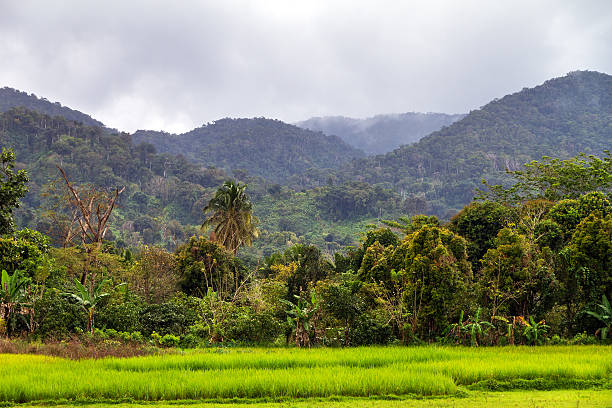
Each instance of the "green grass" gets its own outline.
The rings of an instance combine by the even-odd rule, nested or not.
[[[19,403],[38,401],[170,401],[183,400],[234,401],[277,401],[313,398],[380,398],[448,396],[462,396],[480,393],[472,390],[503,391],[518,389],[612,389],[612,348],[604,346],[473,348],[403,347],[339,349],[244,349],[196,351],[178,355],[166,355],[134,358],[73,361],[50,357],[26,355],[0,355],[0,402]]]

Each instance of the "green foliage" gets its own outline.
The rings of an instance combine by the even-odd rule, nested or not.
[[[62,117],[76,122],[80,122],[90,126],[103,126],[102,123],[81,112],[63,106],[58,102],[51,102],[44,98],[40,98],[33,94],[31,94],[7,87],[0,88],[0,112],[10,111],[13,107],[24,107],[30,110],[46,114],[52,117]]]
[[[301,347],[310,346],[310,338],[309,333],[311,329],[311,324],[318,311],[320,306],[316,291],[311,292],[310,300],[306,299],[300,292],[300,296],[294,295],[297,301],[294,303],[284,299],[280,301],[290,308],[286,310],[287,316],[287,320],[289,324],[295,326],[295,330],[296,346]]]
[[[24,229],[15,232],[11,235],[0,236],[0,263],[10,274],[19,269],[29,277],[39,282],[44,281],[50,273],[53,266],[49,254],[50,246],[48,238],[36,231]]]
[[[331,273],[333,269],[331,264],[323,255],[320,249],[314,246],[294,245],[281,254],[277,253],[267,258],[261,272],[266,276],[270,276],[287,283],[287,301],[293,301],[296,296],[300,296],[303,291],[307,292],[311,286],[324,279]]]
[[[94,320],[96,307],[102,299],[106,298],[110,294],[102,292],[104,286],[108,284],[111,280],[101,280],[94,284],[89,288],[82,284],[78,279],[74,279],[75,288],[77,293],[65,293],[65,295],[76,301],[89,315],[88,330],[93,335],[95,321]]]
[[[140,327],[140,331],[147,336],[154,332],[158,332],[161,335],[169,334],[182,335],[187,332],[188,328],[194,324],[197,318],[197,310],[198,301],[189,297],[183,298],[178,297],[166,302],[159,304],[148,304],[143,307],[139,317]]]
[[[78,330],[83,330],[86,328],[88,319],[81,306],[72,302],[59,290],[55,288],[50,288],[45,290],[41,298],[36,300],[34,304],[35,316],[36,336],[45,339],[61,339],[67,337]]]
[[[246,269],[237,258],[220,245],[201,236],[192,236],[188,242],[177,248],[176,255],[177,266],[182,275],[179,285],[185,294],[203,297],[207,293],[209,288],[218,293],[224,299],[234,295],[247,276]]]
[[[513,203],[542,198],[552,201],[556,201],[566,198],[576,198],[586,193],[597,191],[609,192],[612,187],[612,158],[609,151],[604,150],[605,155],[603,159],[595,156],[582,153],[575,157],[564,160],[557,158],[543,157],[542,162],[535,161],[525,164],[525,170],[509,172],[516,182],[507,189],[500,185],[492,186],[485,182],[490,192],[481,192],[480,197],[508,203]]]
[[[226,341],[236,342],[240,344],[257,345],[271,344],[275,340],[283,333],[283,325],[272,310],[267,310],[257,311],[250,307],[243,306],[236,309],[226,324],[226,328],[224,331]]]
[[[359,182],[352,182],[339,185],[324,188],[319,198],[318,203],[320,210],[326,219],[335,220],[355,219],[359,217],[368,216],[378,216],[383,210],[387,212],[401,207],[401,199],[389,189],[385,189],[380,186],[373,186],[367,183]]]
[[[2,270],[0,284],[0,315],[6,322],[7,330],[6,328],[7,335],[13,334],[16,323],[15,316],[16,309],[25,304],[28,300],[29,286],[32,280],[28,277],[23,275],[21,271],[17,270],[10,276],[6,270]]]
[[[485,296],[492,316],[497,316],[498,314],[515,316],[533,313],[540,308],[547,308],[546,302],[553,296],[558,285],[549,251],[542,251],[514,228],[505,228],[500,230],[494,241],[494,248],[489,249],[481,260],[482,266],[480,279],[485,292]]]
[[[12,150],[8,150],[3,147],[0,156],[0,235],[11,233],[14,229],[13,210],[20,206],[20,199],[24,197],[28,189],[26,185],[29,179],[25,170],[14,171],[15,163],[15,154]]]
[[[539,86],[508,95],[471,112],[460,121],[422,138],[419,142],[401,147],[386,154],[352,161],[337,172],[340,182],[358,179],[373,184],[381,183],[385,187],[405,194],[407,200],[421,200],[424,206],[416,213],[428,213],[447,218],[471,201],[483,178],[493,185],[508,185],[512,180],[505,170],[520,170],[523,164],[547,155],[561,158],[552,168],[562,167],[562,161],[584,151],[588,155],[583,158],[593,170],[586,170],[588,178],[573,180],[571,171],[567,178],[569,188],[579,195],[590,190],[590,182],[599,183],[596,178],[600,163],[589,158],[588,154],[600,152],[610,147],[611,129],[609,125],[612,108],[612,76],[595,72],[573,72],[564,77],[552,79]],[[564,184],[558,188],[551,185],[553,194],[565,193]],[[609,158],[602,158],[601,168],[610,165]],[[329,174],[319,179],[320,184],[329,178]],[[573,163],[581,168],[580,158]]]
[[[474,268],[479,270],[478,262],[488,250],[494,247],[494,241],[499,231],[510,223],[517,222],[518,215],[514,209],[502,205],[494,202],[473,202],[464,208],[456,215],[451,220],[451,228],[455,232],[468,240],[468,254]]]
[[[467,304],[468,299],[466,295],[472,278],[471,267],[467,259],[466,240],[444,228],[429,226],[424,226],[407,236],[398,247],[391,252],[386,249],[376,259],[369,271],[364,269],[361,273],[374,273],[375,267],[387,263],[381,268],[390,270],[390,280],[382,283],[386,286],[381,293],[380,299],[391,317],[395,321],[404,340],[405,328],[423,338],[432,338],[442,332]]]
[[[612,213],[602,218],[596,214],[591,214],[579,223],[568,245],[568,252],[571,266],[577,285],[574,289],[574,296],[580,295],[583,301],[596,301],[612,287]]]
[[[532,318],[534,317],[530,315],[528,323],[523,317],[520,321],[523,326],[523,334],[528,344],[535,345],[541,345],[547,332],[550,327],[546,324],[544,320],[537,322]]]

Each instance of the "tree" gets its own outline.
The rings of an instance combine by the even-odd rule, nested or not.
[[[517,182],[508,189],[500,185],[490,185],[485,179],[483,182],[489,191],[478,190],[477,199],[487,199],[498,202],[513,203],[542,198],[552,201],[557,201],[564,198],[576,198],[583,194],[596,191],[609,192],[612,187],[612,157],[609,151],[605,150],[605,156],[601,158],[583,153],[575,157],[565,160],[556,158],[544,157],[541,162],[535,160],[525,165],[525,170],[508,172]]]
[[[73,225],[75,220],[78,224],[78,229],[82,244],[86,247],[88,254],[87,264],[84,265],[81,283],[85,284],[87,280],[91,262],[96,260],[97,255],[108,229],[108,220],[115,206],[116,201],[121,193],[125,190],[125,186],[120,189],[116,188],[113,193],[108,196],[103,192],[97,191],[92,187],[85,196],[80,192],[70,182],[65,172],[61,167],[57,166],[65,182],[70,194],[69,201],[73,209],[73,216],[71,226]],[[86,244],[93,244],[93,247],[86,246]]]
[[[359,275],[366,277],[375,277],[381,275],[378,270],[384,264],[384,268],[389,270],[390,280],[379,285],[380,292],[377,297],[389,316],[389,321],[393,321],[404,340],[410,332],[431,340],[459,315],[460,310],[465,309],[469,306],[467,293],[472,277],[471,266],[467,259],[465,239],[444,228],[429,225],[425,225],[406,236],[397,248],[389,247],[382,250],[373,245],[364,260]]]
[[[102,293],[103,286],[111,280],[101,280],[90,289],[86,288],[78,279],[74,280],[77,291],[77,294],[71,293],[67,293],[68,296],[77,301],[77,302],[88,314],[88,331],[93,335],[94,327],[95,308],[101,300],[110,295],[107,293]]]
[[[181,274],[180,287],[186,294],[203,297],[207,295],[210,289],[217,294],[220,299],[227,300],[235,297],[238,292],[243,288],[249,277],[245,268],[237,258],[222,246],[203,237],[192,236],[188,242],[177,248],[175,255],[177,268]]]
[[[14,152],[3,148],[0,157],[0,235],[11,233],[14,229],[13,215],[12,211],[20,206],[19,200],[24,197],[28,189],[26,185],[29,179],[25,170],[14,171],[15,161],[15,156]]]
[[[253,239],[258,237],[258,232],[256,226],[257,222],[257,218],[252,215],[252,205],[248,197],[245,192],[246,185],[232,181],[226,181],[217,191],[215,195],[203,210],[204,214],[213,213],[207,217],[202,225],[202,229],[207,229],[212,226],[214,231],[211,235],[211,240],[217,241],[227,249],[235,254],[240,246],[245,245],[250,246]]]

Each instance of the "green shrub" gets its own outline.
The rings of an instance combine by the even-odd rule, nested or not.
[[[240,307],[230,320],[225,322],[226,328],[224,331],[226,336],[226,340],[244,343],[255,344],[261,344],[273,342],[281,333],[283,328],[281,323],[274,315],[273,311],[263,311],[258,313],[249,307]]]
[[[350,332],[349,336],[350,346],[375,345],[383,345],[387,344],[393,340],[393,334],[392,327],[385,320],[373,313],[365,313],[357,318],[354,326]]]
[[[35,334],[40,338],[63,338],[86,328],[87,324],[87,318],[85,313],[80,306],[63,297],[58,289],[50,288],[46,290],[41,298],[35,302]]]
[[[143,306],[140,300],[134,297],[131,297],[126,300],[124,299],[113,299],[97,311],[96,320],[96,326],[108,329],[112,329],[125,332],[132,332],[139,329],[139,319]]]
[[[169,334],[165,334],[159,341],[160,345],[164,347],[178,347],[180,340],[180,336],[176,336]]]
[[[150,335],[154,330],[162,335],[167,334],[183,334],[187,331],[188,327],[194,324],[197,318],[197,314],[196,309],[189,298],[185,299],[178,298],[165,303],[157,304],[150,304],[143,307],[139,317],[140,322],[139,327],[140,331],[146,335]]]

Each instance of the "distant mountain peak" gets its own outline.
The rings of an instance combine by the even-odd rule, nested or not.
[[[413,143],[428,134],[461,119],[465,115],[457,114],[407,112],[403,113],[380,114],[370,117],[361,119],[339,116],[314,117],[296,124],[297,126],[315,131],[320,131],[329,135],[336,135],[349,144],[370,154],[382,154],[390,151],[402,145]]]

